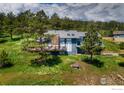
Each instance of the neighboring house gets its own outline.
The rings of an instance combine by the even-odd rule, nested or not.
[[[62,30],[50,30],[44,34],[51,35],[52,37],[53,38],[49,41],[48,46],[48,48],[57,49],[61,50],[65,50],[67,53],[68,54],[76,54],[81,52],[80,47],[80,46],[83,41],[85,36],[85,32],[80,32],[73,30],[68,31]]]
[[[113,34],[113,40],[116,42],[124,42],[124,31],[114,31]]]

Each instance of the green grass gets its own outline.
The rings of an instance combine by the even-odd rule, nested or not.
[[[102,76],[103,75],[108,75],[113,72],[122,74],[123,75],[124,75],[123,73],[124,67],[121,67],[117,64],[120,62],[124,62],[124,58],[122,57],[116,57],[98,56],[94,56],[105,64],[104,65],[104,66],[100,68],[97,67],[91,64],[88,64],[84,62],[79,61],[87,57],[87,55],[77,55],[59,56],[61,60],[61,61],[59,64],[50,66],[32,67],[30,63],[31,61],[39,56],[37,53],[31,53],[24,51],[21,50],[21,46],[23,41],[23,39],[20,40],[14,41],[8,40],[7,42],[1,43],[0,44],[0,50],[1,52],[4,48],[9,54],[9,56],[14,64],[14,66],[9,68],[1,69],[0,70],[0,84],[3,85],[60,85],[67,84],[65,85],[79,84],[83,81],[82,79],[86,77],[95,77],[97,78]],[[81,68],[80,70],[71,68],[70,65],[71,64],[76,62],[79,62],[81,66]],[[108,44],[107,48],[110,49],[109,45],[113,46],[114,45],[107,42],[105,43]],[[114,50],[117,50],[117,47],[115,47]]]
[[[106,50],[111,51],[119,51],[120,48],[119,45],[113,42],[105,40],[102,40]]]

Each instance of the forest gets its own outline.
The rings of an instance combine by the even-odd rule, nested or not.
[[[88,31],[86,30],[90,27],[89,25],[90,23],[94,23],[96,25],[93,25],[98,27],[99,34],[100,33],[104,36],[111,36],[113,31],[117,31],[120,30],[120,31],[124,30],[124,23],[120,22],[113,21],[113,20],[108,22],[92,21],[74,20],[71,19],[65,16],[64,18],[60,18],[58,14],[56,13],[55,12],[52,16],[48,16],[45,12],[44,10],[37,11],[36,13],[31,12],[30,10],[26,10],[26,11],[21,12],[17,14],[15,14],[12,12],[7,13],[1,12],[0,13],[0,36],[1,38],[4,34],[9,35],[13,40],[13,35],[20,35],[22,38],[24,33],[29,33],[30,35],[37,32],[41,34],[48,30],[73,30],[84,31]]]

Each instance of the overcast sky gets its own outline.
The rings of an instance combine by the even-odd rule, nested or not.
[[[51,16],[52,14],[56,12],[60,17],[64,17],[66,16],[72,19],[77,20],[86,20],[103,21],[108,21],[112,20],[124,22],[124,4],[92,4],[88,3],[80,4],[76,3],[78,4],[67,4],[69,3],[61,4],[63,3],[59,4],[39,4],[39,3],[34,4],[28,3],[30,4],[0,4],[0,11],[1,11],[6,13],[11,11],[15,13],[16,14],[20,12],[21,11],[22,11],[26,10],[31,9],[31,11],[35,12],[42,9],[47,13],[47,15]]]

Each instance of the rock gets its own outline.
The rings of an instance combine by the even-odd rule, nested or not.
[[[101,77],[100,82],[102,85],[106,85],[107,83],[107,79],[106,78],[102,78]]]
[[[75,63],[70,65],[72,66],[70,67],[78,69],[80,68],[80,64],[79,63]]]
[[[124,78],[119,74],[117,74],[117,77],[123,81],[124,81]]]

